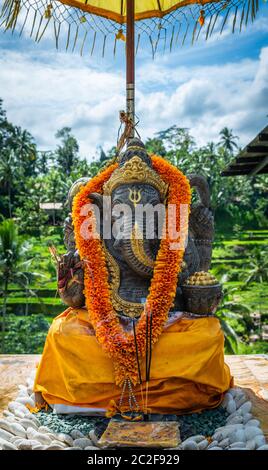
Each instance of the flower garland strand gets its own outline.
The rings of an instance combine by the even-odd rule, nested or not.
[[[115,383],[120,386],[128,377],[134,385],[138,382],[138,375],[135,344],[133,332],[125,332],[112,305],[110,294],[110,288],[108,280],[108,272],[105,256],[100,238],[92,237],[85,239],[81,233],[81,226],[90,215],[91,231],[96,234],[96,224],[93,211],[89,211],[88,215],[81,215],[81,210],[89,201],[89,194],[93,192],[102,192],[103,185],[110,177],[119,164],[113,164],[100,173],[86,184],[74,198],[72,214],[76,244],[81,259],[85,261],[84,278],[86,305],[98,342],[113,361],[115,373]],[[153,312],[152,344],[156,343],[162,331],[175,296],[178,276],[181,268],[184,252],[183,248],[172,250],[171,243],[180,243],[183,247],[188,231],[188,220],[180,227],[180,204],[187,204],[189,212],[191,194],[189,182],[182,172],[160,157],[152,156],[153,167],[163,180],[169,184],[169,192],[166,204],[176,205],[176,219],[174,223],[178,234],[178,239],[169,240],[168,226],[165,227],[166,237],[162,238],[155,263],[153,275],[145,307],[137,323],[136,338],[140,357],[144,357],[146,348],[146,325],[147,309]]]

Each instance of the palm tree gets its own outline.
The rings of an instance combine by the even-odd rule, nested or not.
[[[27,130],[23,130],[19,127],[17,125],[14,129],[14,135],[12,139],[11,146],[17,158],[18,163],[20,164],[23,169],[25,176],[30,176],[33,174],[37,158],[36,146],[33,137]]]
[[[62,145],[57,147],[55,154],[57,163],[60,170],[69,177],[73,167],[78,163],[79,159],[78,157],[79,147],[78,143],[76,139],[71,133],[71,128],[65,127],[57,131],[56,136],[57,139],[61,139]]]
[[[4,340],[7,309],[8,291],[9,285],[13,282],[21,286],[28,292],[30,292],[29,285],[32,277],[37,275],[37,273],[29,273],[28,269],[32,260],[26,258],[29,251],[29,244],[19,238],[17,228],[13,220],[11,219],[5,219],[0,225],[0,284],[2,287],[3,300],[2,309],[2,352],[4,349]]]
[[[233,153],[234,149],[238,148],[236,141],[239,137],[234,135],[232,129],[227,129],[229,128],[225,127],[220,131],[220,137],[219,146],[223,147],[226,153],[234,154]]]
[[[219,318],[221,325],[225,338],[225,348],[227,353],[237,354],[238,350],[238,346],[240,341],[238,336],[228,321],[228,320],[232,319],[239,320],[243,322],[250,322],[250,318],[249,315],[251,311],[247,305],[237,302],[233,298],[233,294],[238,289],[234,288],[229,289],[224,289],[223,299],[219,308],[217,311],[217,317]]]
[[[249,263],[249,271],[243,276],[245,280],[245,287],[254,282],[261,284],[268,281],[268,256],[267,250],[262,250],[255,248],[252,253],[252,256]]]
[[[0,167],[0,180],[3,191],[7,194],[8,198],[8,207],[9,217],[12,218],[12,190],[14,187],[19,176],[19,172],[18,168],[16,164],[15,155],[13,150],[5,150],[1,152]]]

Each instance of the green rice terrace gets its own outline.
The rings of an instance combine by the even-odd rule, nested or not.
[[[268,240],[268,230],[247,230],[236,234],[218,233],[215,238],[213,254],[212,272],[223,284],[225,293],[221,306],[217,313],[221,319],[226,338],[226,353],[268,353],[268,312],[267,279],[262,274],[262,267],[265,263],[265,252]],[[11,284],[8,291],[7,308],[7,324],[5,340],[5,353],[41,353],[48,328],[54,317],[66,308],[57,294],[56,285],[56,269],[49,251],[49,245],[55,245],[59,253],[63,253],[64,249],[60,227],[50,227],[52,235],[38,238],[34,237],[28,239],[29,246],[29,254],[32,259],[31,270],[34,274],[33,279],[26,289],[21,290],[17,285]]]

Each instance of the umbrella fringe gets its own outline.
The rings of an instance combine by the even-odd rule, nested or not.
[[[96,34],[97,36],[96,30],[94,34],[93,41],[91,51],[91,56],[92,56],[94,51],[96,40]]]
[[[135,55],[137,55],[139,47],[140,41],[140,36],[141,36],[139,32],[137,39],[135,53]]]
[[[37,15],[37,11],[35,11],[34,17],[31,30],[30,35],[30,37],[32,37],[35,25]]]
[[[173,12],[170,18],[165,21],[165,15],[158,23],[156,19],[137,21],[137,37],[135,49],[135,54],[137,55],[142,34],[146,34],[151,45],[152,55],[154,59],[161,40],[164,53],[168,46],[170,53],[178,45],[184,46],[190,27],[192,31],[190,40],[192,45],[202,37],[207,40],[211,37],[220,18],[222,18],[221,26],[215,33],[222,33],[227,25],[233,33],[237,30],[241,33],[243,26],[247,27],[249,21],[254,22],[259,8],[259,0],[240,0],[232,1],[226,0],[226,3],[215,1],[212,8],[209,4],[201,2],[201,6],[191,5],[183,7]],[[51,19],[52,19],[55,39],[56,49],[59,49],[59,42],[62,31],[61,25],[64,19],[68,26],[65,31],[66,37],[65,51],[69,50],[72,28],[72,24],[76,25],[73,42],[72,53],[75,49],[79,37],[80,55],[84,52],[86,44],[91,38],[91,31],[93,35],[90,55],[93,55],[97,39],[102,36],[101,54],[104,58],[108,35],[116,35],[115,31],[118,30],[118,24],[114,21],[106,20],[102,18],[98,21],[96,15],[83,11],[82,17],[79,9],[50,0],[48,4],[41,7],[38,0],[4,0],[0,13],[0,26],[12,33],[19,27],[19,35],[21,36],[27,24],[30,24],[30,35],[36,42],[40,42],[48,28]],[[116,56],[117,48],[117,37],[113,44],[113,55]],[[22,22],[18,21],[19,16],[25,15]],[[203,35],[201,33],[206,25],[206,30]],[[124,25],[120,25],[122,32],[124,27]],[[233,11],[233,18],[229,17]],[[69,16],[63,14],[69,12]],[[182,40],[178,41],[181,35]],[[29,15],[30,11],[34,14]]]
[[[85,31],[84,37],[82,43],[80,51],[80,56],[84,55],[83,54],[84,47],[85,43],[88,33],[88,31]]]
[[[178,43],[179,37],[181,29],[181,23],[179,23],[179,27],[177,32],[175,42],[175,47]]]
[[[170,42],[170,53],[172,50],[173,40],[174,38],[175,26],[173,25],[171,37]]]
[[[38,38],[40,30],[43,20],[43,16],[41,16],[40,19],[39,23],[35,37],[35,41],[38,42]]]
[[[69,47],[70,37],[71,30],[71,26],[69,23],[68,28],[67,36],[66,45],[66,51],[67,51]]]

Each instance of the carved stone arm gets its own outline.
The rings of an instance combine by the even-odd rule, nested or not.
[[[199,269],[207,272],[210,268],[212,252],[212,244],[214,236],[214,218],[210,206],[210,193],[208,184],[205,178],[200,175],[189,175],[190,186],[196,189],[199,196],[200,202],[192,206],[189,222],[189,229],[199,254],[200,261],[200,265]]]
[[[83,264],[80,259],[79,255],[77,251],[68,251],[66,254],[62,255],[58,268],[58,291],[61,298],[66,305],[73,307],[83,307],[85,304],[85,298],[83,293],[84,287],[84,277]]]

